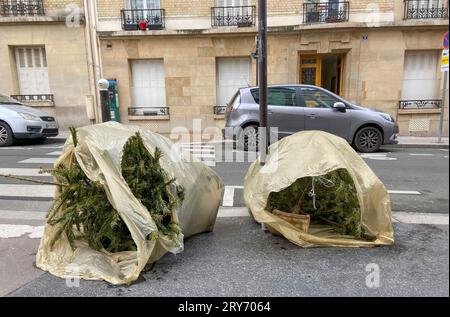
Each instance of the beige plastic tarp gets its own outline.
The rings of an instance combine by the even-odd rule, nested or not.
[[[87,176],[94,181],[99,181],[104,185],[109,201],[118,212],[130,231],[137,246],[137,252],[122,252],[114,254],[92,250],[86,243],[77,242],[76,251],[72,250],[65,236],[55,244],[53,250],[50,249],[50,242],[58,227],[46,225],[37,255],[37,267],[63,278],[79,277],[88,280],[105,280],[113,284],[129,284],[136,280],[144,267],[149,263],[155,262],[168,252],[177,253],[183,251],[183,238],[204,232],[213,231],[224,187],[222,181],[214,171],[182,150],[180,146],[172,144],[167,138],[135,126],[127,126],[112,122],[104,124],[90,126],[77,129],[79,141],[78,146],[74,148],[72,138],[68,138],[61,156],[54,165],[67,164],[72,160],[76,159]],[[157,228],[146,208],[135,198],[121,175],[120,166],[123,147],[127,140],[137,132],[141,133],[148,151],[153,154],[156,146],[164,152],[160,163],[171,177],[175,177],[177,183],[185,188],[185,200],[176,212],[182,231],[177,244],[161,235],[157,240],[149,241],[146,237]]]
[[[324,132],[316,131],[305,131],[285,138],[270,147],[265,166],[261,167],[259,160],[253,163],[246,176],[244,194],[245,201],[252,215],[257,222],[266,224],[270,228],[282,235],[293,243],[302,247],[334,246],[339,247],[362,247],[380,245],[389,245],[394,243],[394,236],[391,217],[391,204],[389,195],[384,185],[364,161],[344,139]],[[308,232],[299,230],[288,222],[265,210],[267,205],[268,198],[271,192],[279,192],[293,184],[296,180],[306,177],[316,177],[325,175],[338,169],[346,169],[354,180],[361,209],[361,219],[364,232],[375,239],[369,241],[356,239],[352,237],[339,235],[323,226],[311,226]]]

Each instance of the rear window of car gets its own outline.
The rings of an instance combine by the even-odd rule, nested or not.
[[[273,87],[268,89],[268,105],[275,106],[297,106],[296,88],[292,87]],[[259,104],[259,88],[251,89],[251,93],[256,103]]]

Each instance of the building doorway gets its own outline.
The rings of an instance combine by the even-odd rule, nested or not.
[[[324,88],[338,95],[341,95],[343,88],[344,60],[345,55],[341,54],[300,54],[299,82],[302,84],[313,85]]]

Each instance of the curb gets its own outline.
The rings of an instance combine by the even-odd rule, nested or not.
[[[389,145],[385,145],[381,147],[383,148],[387,148],[391,149],[400,148],[409,148],[428,149],[449,149],[449,144],[440,144],[436,143],[426,144],[421,143],[417,144],[403,144]]]

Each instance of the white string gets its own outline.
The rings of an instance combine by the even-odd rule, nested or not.
[[[313,206],[314,210],[317,210],[316,203],[315,181],[315,177],[312,177],[312,188],[308,195],[313,199]],[[334,187],[335,185],[332,181],[322,176],[319,176],[318,179],[320,183],[324,186],[328,188]]]

